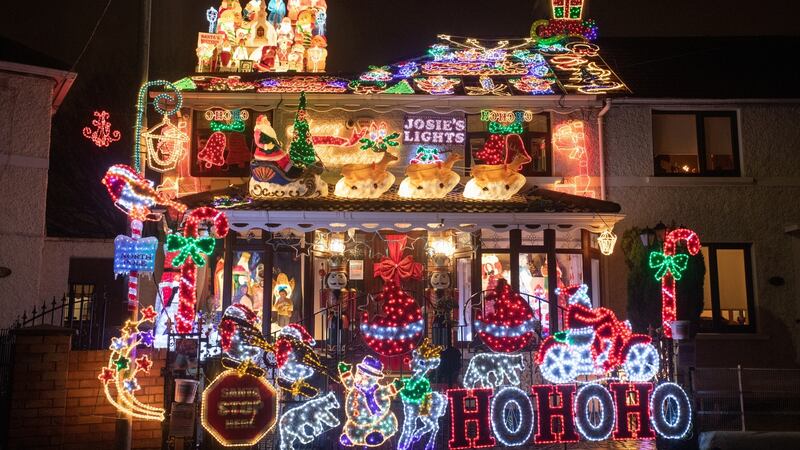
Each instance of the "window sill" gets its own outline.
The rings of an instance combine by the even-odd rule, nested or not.
[[[650,176],[648,177],[608,177],[607,181],[609,186],[616,187],[637,187],[642,186],[665,187],[687,187],[710,186],[747,186],[756,184],[754,177],[713,177],[691,176],[684,177],[676,176]]]
[[[724,333],[710,332],[704,333],[697,333],[696,338],[698,340],[718,341],[721,340],[759,340],[764,341],[770,339],[770,336],[756,332],[749,333],[747,332],[732,332]]]

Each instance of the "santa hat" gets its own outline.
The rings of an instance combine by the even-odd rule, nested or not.
[[[316,343],[315,339],[313,338],[303,326],[295,323],[293,323],[283,327],[278,333],[279,336],[290,336],[302,341],[310,345],[315,345]]]
[[[383,369],[383,365],[380,360],[368,354],[362,361],[361,363],[357,364],[357,370],[361,372],[378,378],[384,378]]]

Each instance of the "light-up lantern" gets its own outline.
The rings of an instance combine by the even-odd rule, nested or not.
[[[342,255],[345,250],[345,246],[344,233],[340,232],[334,232],[330,234],[328,242],[328,250],[330,254],[335,255]]]
[[[455,253],[455,246],[452,234],[448,231],[428,231],[428,250],[432,257],[433,256],[440,255],[450,257]]]
[[[602,254],[607,256],[612,254],[614,249],[615,244],[617,240],[617,236],[612,232],[610,228],[606,228],[600,235],[597,240],[600,250]]]

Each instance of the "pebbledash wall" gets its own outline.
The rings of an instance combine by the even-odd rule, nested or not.
[[[673,101],[638,99],[615,99],[605,122],[607,199],[621,204],[626,218],[615,226],[620,237],[624,230],[633,226],[652,226],[657,222],[685,224],[695,230],[705,243],[752,243],[753,286],[756,309],[756,334],[700,334],[697,339],[696,362],[698,366],[717,367],[781,367],[797,365],[800,361],[800,247],[797,226],[800,222],[800,127],[796,124],[800,113],[800,101]],[[654,109],[697,111],[721,110],[738,112],[741,176],[734,178],[682,178],[653,176],[653,145],[651,116]],[[625,312],[627,270],[619,244],[607,264],[606,302],[618,312]],[[776,275],[786,280],[782,286],[774,286],[767,281]]]
[[[0,281],[0,328],[8,325],[17,315],[30,308],[38,298],[39,272],[41,267],[45,233],[45,205],[50,145],[51,109],[53,94],[53,81],[45,78],[1,71],[0,72],[0,265],[11,269],[11,274]]]
[[[71,330],[44,325],[16,330],[15,361],[11,379],[11,411],[8,427],[8,449],[30,448],[62,450],[94,448],[99,449],[115,448],[115,433],[116,409],[107,402],[97,376],[100,367],[107,363],[109,355],[107,350],[87,351],[71,351]],[[153,361],[149,374],[137,378],[142,388],[137,397],[146,404],[159,405],[164,401],[164,380],[161,374],[166,356],[165,351],[140,350],[140,354],[148,353]],[[133,424],[132,449],[160,449],[162,445],[162,423],[135,420]]]

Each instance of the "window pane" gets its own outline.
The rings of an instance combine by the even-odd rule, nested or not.
[[[561,288],[574,285],[583,284],[583,264],[582,255],[578,254],[557,254],[556,257],[557,267],[558,287]]]
[[[531,162],[523,167],[523,174],[544,173],[547,169],[547,163],[546,140],[545,138],[538,137],[534,137],[529,140],[528,147],[528,152],[531,157]]]
[[[698,161],[696,119],[694,114],[653,114],[652,118],[653,124],[653,143],[656,174],[690,174],[699,172]]]
[[[716,251],[717,257],[721,321],[729,325],[747,325],[751,322],[748,313],[748,309],[744,249],[719,249]]]
[[[549,313],[547,271],[547,255],[544,253],[521,253],[519,256],[519,285],[522,296],[528,300],[534,311],[534,317],[541,321],[544,332],[549,332]]]
[[[472,285],[471,281],[472,267],[472,258],[458,258],[456,264],[457,292],[459,305],[458,312],[458,340],[462,342],[467,342],[472,340],[472,331],[471,327],[472,321],[472,308],[465,308],[472,294]]]
[[[272,308],[271,328],[272,332],[276,332],[282,327],[298,320],[302,317],[302,268],[303,262],[301,256],[297,255],[292,251],[278,251],[273,254],[272,287],[270,292]]]
[[[535,132],[549,133],[548,124],[548,114],[538,114],[534,115],[532,121],[528,123],[528,131]]]
[[[732,121],[730,117],[705,117],[704,122],[706,161],[707,169],[713,171],[729,171],[735,169],[732,136]]]
[[[264,266],[262,260],[262,254],[258,252],[234,252],[234,265],[232,271],[232,291],[231,304],[241,303],[253,310],[262,321],[263,319],[264,275]]]

